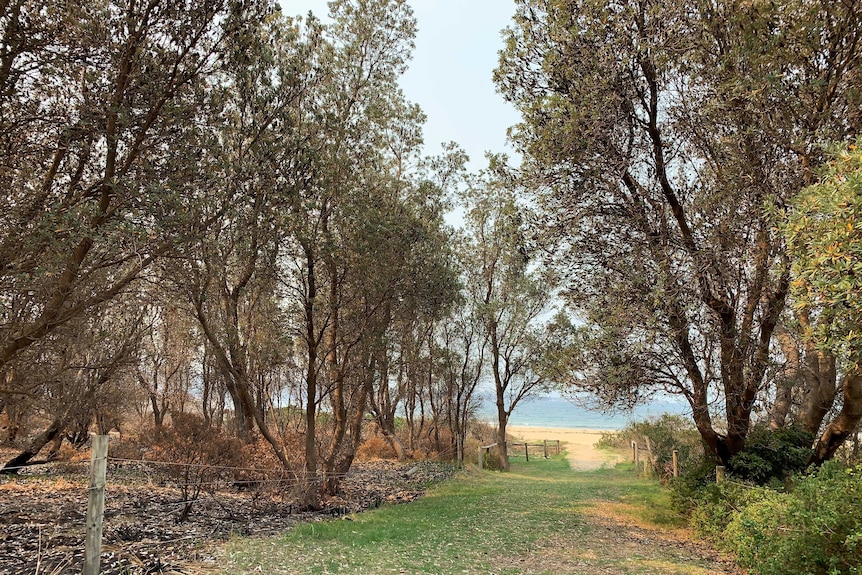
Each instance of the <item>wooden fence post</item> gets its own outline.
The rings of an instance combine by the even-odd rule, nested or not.
[[[561,451],[561,447],[560,440],[556,440],[556,455],[559,455]]]
[[[637,463],[636,443],[637,442],[633,441],[631,443],[632,455],[632,459],[633,463]]]
[[[91,463],[86,521],[85,560],[83,575],[98,575],[100,570],[100,562],[101,544],[105,498],[106,469],[109,438],[107,435],[97,435],[92,437]]]
[[[640,461],[639,446],[636,441],[633,444],[634,455],[634,459],[635,467],[639,469]]]
[[[651,477],[655,470],[654,467],[653,455],[651,447],[651,442],[649,437],[645,437],[646,448],[647,456],[644,462],[644,474]]]
[[[543,444],[544,453],[544,457],[546,460],[549,456],[548,451],[548,441],[544,439]]]
[[[526,442],[524,443],[525,447],[525,458],[528,463],[529,461],[529,455],[528,451],[529,444]]]
[[[678,456],[678,450],[673,450],[672,455],[673,477],[675,478],[679,477]]]
[[[724,481],[725,479],[725,467],[723,466],[716,466],[716,483],[720,483]]]
[[[479,470],[483,470],[483,448],[481,445],[478,449],[478,464]]]

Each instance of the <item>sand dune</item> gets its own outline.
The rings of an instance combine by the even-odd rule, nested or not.
[[[613,465],[617,462],[622,460],[622,456],[597,449],[595,445],[601,437],[603,431],[571,428],[553,428],[522,426],[509,426],[507,430],[511,437],[521,439],[528,442],[540,442],[544,440],[560,440],[573,469],[581,471],[597,469],[605,465]]]

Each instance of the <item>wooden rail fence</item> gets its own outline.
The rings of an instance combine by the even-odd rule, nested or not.
[[[520,448],[523,448],[523,454],[527,462],[530,460],[530,448],[541,449],[544,458],[548,458],[551,454],[555,455],[559,455],[561,451],[561,445],[559,440],[544,440],[540,443],[518,442],[508,442],[507,444],[510,449],[518,449],[518,452],[509,455],[520,456]]]
[[[649,438],[645,438],[645,446],[638,445],[638,442],[633,440],[631,443],[632,455],[632,460],[638,470],[642,463],[644,472],[652,471],[656,471],[657,461],[657,456],[653,456],[651,443]],[[679,477],[679,463],[678,450],[672,450],[672,469],[673,477]],[[642,458],[641,454],[642,450],[646,452],[646,456]]]
[[[530,454],[530,448],[542,448],[542,453],[544,458],[548,458],[550,454],[557,455],[561,454],[561,444],[560,440],[543,440],[542,443],[516,442],[507,442],[507,448],[511,449],[523,447],[525,460],[529,462]],[[490,450],[498,445],[497,443],[487,445],[478,447],[478,463],[479,469],[483,469],[484,465],[484,455],[490,452]],[[514,455],[518,457],[519,453],[510,453],[510,456]]]

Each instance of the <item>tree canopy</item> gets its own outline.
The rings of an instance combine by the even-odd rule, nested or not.
[[[769,217],[770,206],[783,206],[792,194],[813,181],[814,169],[823,160],[818,144],[825,140],[844,140],[860,126],[860,27],[858,3],[797,0],[740,3],[707,1],[684,4],[661,0],[628,0],[619,2],[518,0],[514,26],[508,30],[495,79],[504,95],[520,109],[524,121],[512,129],[512,136],[525,156],[524,175],[546,217],[545,238],[567,283],[567,299],[584,320],[582,361],[571,367],[572,381],[602,392],[610,401],[639,397],[659,388],[686,397],[702,437],[723,462],[743,448],[754,408],[770,378],[773,338],[784,310],[790,283],[790,258]]]

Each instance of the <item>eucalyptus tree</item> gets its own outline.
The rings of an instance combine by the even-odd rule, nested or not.
[[[742,3],[710,0],[684,4],[662,0],[576,1],[519,0],[514,24],[508,31],[495,79],[504,95],[520,109],[524,121],[513,129],[513,137],[525,156],[524,169],[547,221],[549,243],[555,245],[558,267],[567,279],[569,302],[583,315],[587,378],[572,374],[573,383],[596,382],[608,401],[626,401],[661,388],[687,398],[700,434],[719,459],[724,462],[744,448],[754,406],[766,384],[776,329],[789,292],[790,261],[782,239],[771,224],[768,207],[782,208],[790,194],[813,182],[813,170],[822,160],[817,142],[842,139],[858,130],[860,120],[860,6],[858,1],[786,0]]]
[[[209,81],[219,66],[225,40],[244,19],[257,19],[262,3],[252,2],[240,7],[227,0],[134,2],[115,0],[47,4],[20,0],[5,3],[0,20],[0,185],[5,191],[0,202],[0,289],[2,296],[0,332],[0,367],[13,360],[20,352],[64,324],[115,298],[162,256],[208,225],[214,217],[204,217],[198,207],[209,171],[197,151],[208,139],[201,112],[208,105]]]
[[[304,370],[306,503],[316,506],[319,471],[326,477],[324,488],[332,492],[355,456],[369,397],[381,378],[380,369],[387,366],[385,336],[400,304],[427,283],[420,274],[429,268],[414,269],[420,254],[438,249],[424,246],[433,236],[430,225],[421,219],[416,199],[420,197],[416,172],[423,117],[417,106],[407,102],[396,83],[411,53],[416,22],[408,5],[403,0],[343,0],[330,3],[332,22],[322,30],[323,45],[315,64],[322,79],[318,87],[302,105],[303,115],[296,127],[309,149],[306,178],[280,216],[286,231],[280,250],[281,285],[290,310],[298,320],[293,324]],[[332,426],[325,435],[318,430],[317,415],[321,409],[332,410]]]
[[[159,430],[170,413],[182,413],[192,390],[192,380],[195,374],[195,364],[199,359],[199,349],[202,342],[191,315],[184,312],[178,302],[156,301],[144,307],[143,333],[139,348],[138,361],[134,369],[135,379],[146,398],[149,414],[155,427]]]
[[[441,381],[442,394],[449,431],[453,440],[457,461],[462,464],[464,456],[464,444],[466,440],[469,421],[473,416],[476,408],[475,395],[486,366],[485,360],[488,340],[482,321],[474,306],[477,302],[464,298],[453,311],[438,327],[436,339],[439,349],[438,376]]]
[[[294,466],[280,441],[267,424],[266,416],[271,399],[269,382],[262,378],[290,353],[281,335],[286,321],[276,299],[277,267],[280,240],[285,232],[279,213],[304,184],[306,173],[300,165],[306,151],[297,125],[302,121],[303,103],[319,82],[313,66],[321,43],[315,26],[303,27],[274,13],[263,21],[236,28],[219,82],[215,87],[217,108],[213,109],[216,143],[206,150],[211,157],[213,185],[219,196],[230,200],[220,220],[191,245],[178,279],[187,294],[190,306],[232,401],[239,438],[250,442],[257,432],[264,437],[283,466],[291,471]]]
[[[449,321],[458,297],[457,272],[453,263],[441,213],[428,220],[428,214],[406,212],[403,223],[393,228],[401,244],[392,246],[400,262],[395,264],[401,277],[392,285],[398,289],[390,295],[382,310],[383,330],[378,368],[379,379],[369,399],[369,410],[386,440],[392,447],[399,459],[407,457],[406,448],[414,449],[425,424],[426,404],[432,421],[430,426],[439,433],[448,398],[437,385],[440,374],[435,362],[447,352],[440,348],[439,331]],[[405,417],[408,443],[405,447],[396,430],[396,421],[399,414]],[[438,196],[439,190],[432,186],[422,186],[423,194],[433,191]]]
[[[526,207],[519,204],[505,177],[494,173],[481,177],[468,193],[466,224],[468,240],[461,250],[468,295],[482,325],[487,346],[487,361],[494,384],[497,413],[497,443],[500,466],[507,471],[509,467],[506,440],[506,429],[510,415],[521,401],[544,390],[549,383],[540,367],[544,336],[543,319],[550,309],[553,292],[552,282],[537,259],[528,236]]]
[[[389,339],[401,327],[406,326],[408,337],[416,333],[416,327],[430,324],[444,316],[457,293],[456,278],[447,249],[448,234],[443,227],[443,213],[434,205],[442,190],[428,181],[417,181],[419,175],[400,171],[402,156],[393,156],[387,166],[383,155],[376,170],[357,174],[358,194],[350,193],[339,198],[343,216],[329,223],[338,225],[336,250],[327,255],[337,263],[338,276],[327,275],[330,298],[330,323],[326,339],[329,397],[334,416],[334,429],[323,463],[324,473],[339,476],[349,469],[359,445],[364,419],[377,385],[388,385]],[[338,483],[329,481],[326,489],[333,491]],[[332,290],[332,282],[337,282],[337,290]],[[416,350],[409,342],[405,348]],[[403,333],[398,339],[406,342]]]
[[[451,197],[463,180],[466,154],[452,142],[444,145],[442,154],[421,160],[410,178],[403,200],[407,219],[401,239],[405,244],[395,250],[403,252],[407,265],[402,268],[405,275],[398,296],[387,304],[386,354],[380,371],[381,379],[370,402],[370,409],[381,431],[400,459],[406,457],[405,447],[396,432],[396,419],[398,412],[404,416],[407,424],[408,448],[415,449],[424,424],[425,407],[427,402],[433,420],[440,424],[449,398],[440,392],[437,380],[444,378],[434,361],[449,353],[444,344],[441,349],[440,332],[456,313],[460,302],[457,259],[452,249],[454,231],[444,224],[444,214],[451,209]],[[399,171],[406,165],[405,158],[399,155]],[[433,393],[440,397],[429,397]]]
[[[51,444],[47,459],[55,456],[65,438],[78,448],[89,440],[89,429],[94,422],[100,433],[105,434],[112,428],[118,428],[129,406],[129,398],[133,396],[134,384],[132,375],[144,327],[143,316],[137,308],[137,299],[124,297],[120,301],[96,314],[83,315],[58,328],[23,351],[21,358],[26,361],[27,369],[18,369],[7,383],[29,399],[28,410],[45,423],[3,467],[0,473],[17,473],[21,467],[28,465],[46,445]]]

